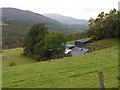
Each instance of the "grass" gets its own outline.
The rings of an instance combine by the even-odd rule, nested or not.
[[[112,45],[103,44],[105,45],[109,47],[109,48],[104,49],[85,54],[72,57],[59,59],[55,60],[47,61],[36,63],[27,64],[8,67],[3,68],[3,78],[2,76],[3,82],[2,81],[3,88],[64,88],[66,87],[71,88],[69,87],[78,88],[98,88],[100,87],[99,82],[98,71],[99,71],[103,72],[105,88],[117,88],[118,86],[118,82],[117,78],[118,74],[118,47],[116,43],[115,47],[113,44],[111,48],[110,46]],[[101,41],[101,45],[102,43],[104,41]]]
[[[83,40],[89,40],[91,38],[82,38],[84,39],[80,39]]]
[[[75,45],[75,41],[76,40],[67,42],[67,44]]]
[[[13,49],[3,50],[2,53],[2,67],[6,67],[10,66],[10,63],[16,63],[16,65],[20,65],[25,64],[37,62],[37,61],[32,59],[32,58],[24,56],[25,55],[21,55],[23,54],[23,49],[21,48],[15,48],[17,49]]]
[[[9,25],[5,23],[4,23],[0,23],[0,25]]]
[[[101,40],[103,41],[100,40],[93,43],[91,44],[96,44],[101,46],[104,47],[108,47],[117,46],[118,44],[118,39],[116,38],[110,38],[106,39]]]
[[[75,40],[67,42],[67,44],[75,45],[75,41],[77,40]],[[84,38],[82,39],[78,39],[81,40],[89,40],[91,38]]]
[[[105,39],[97,41],[94,42],[86,45],[86,47],[94,50],[98,50],[103,49],[114,46],[118,46],[118,39],[116,38],[107,38],[109,39]]]

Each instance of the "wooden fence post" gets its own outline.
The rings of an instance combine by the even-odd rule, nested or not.
[[[105,90],[103,77],[103,73],[102,72],[98,72],[100,82],[100,86],[101,90]]]
[[[118,90],[120,87],[120,76],[117,77],[118,81]]]

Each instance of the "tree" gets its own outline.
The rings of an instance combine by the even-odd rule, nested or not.
[[[90,26],[88,30],[87,31],[89,36],[91,36],[92,40],[97,40],[105,38],[109,38],[118,37],[118,34],[120,34],[119,32],[120,28],[119,30],[120,26],[120,23],[119,25],[120,21],[119,22],[120,18],[119,20],[120,16],[120,12],[118,11],[115,10],[117,9],[114,9],[112,10],[108,13],[101,12],[95,20],[92,18],[90,18],[89,22],[90,22],[89,26]]]
[[[95,29],[94,30],[95,26],[95,20],[92,18],[90,18],[89,21],[89,29],[87,31],[89,37],[94,35],[93,34],[93,33]]]
[[[26,55],[31,56],[37,60],[40,61],[47,60],[51,58],[51,57],[55,58],[59,58],[64,56],[65,46],[65,44],[67,40],[66,36],[63,33],[59,32],[48,32],[47,26],[46,28],[45,25],[40,23],[38,24],[33,25],[33,26],[29,31],[24,39],[23,43],[24,53]]]
[[[105,27],[104,33],[106,33],[106,37],[116,37],[116,34],[117,28],[119,24],[117,22],[119,19],[117,15],[119,13],[115,10],[117,9],[114,9],[110,11],[108,15],[109,15],[109,16],[105,18],[105,25],[104,29]]]
[[[50,33],[46,35],[45,42],[45,47],[49,50],[52,50],[52,52],[51,54],[57,58],[58,58],[63,57],[60,55],[64,54],[65,48],[65,44],[67,40],[66,36],[62,33],[60,32],[50,32]],[[59,57],[59,56],[60,56],[61,57]],[[50,52],[51,52],[51,51],[50,51]]]
[[[64,44],[66,43],[67,39],[65,35],[63,33],[59,32],[51,32],[47,34],[46,35],[44,41],[44,46],[40,44],[41,43],[36,44],[35,49],[35,55],[36,59],[40,61],[43,60],[47,60],[53,58],[60,58],[64,56],[65,46]],[[41,47],[43,48],[40,48]]]
[[[81,32],[71,33],[67,35],[66,35],[68,39],[68,41],[77,40],[78,39],[87,38],[88,37],[87,32],[88,31],[83,31],[85,32]]]
[[[45,25],[40,23],[38,24],[33,25],[33,26],[29,31],[24,39],[23,43],[24,53],[25,55],[29,55],[34,54],[34,48],[36,44],[41,43],[44,39],[45,36],[48,32],[47,26],[46,28]]]

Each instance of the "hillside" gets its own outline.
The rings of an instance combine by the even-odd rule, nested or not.
[[[11,20],[3,20],[3,23],[1,24],[2,26],[2,49],[6,49],[11,48],[19,47],[22,45],[18,42],[21,42],[24,38],[29,29],[33,26],[32,25],[24,22],[15,21]]]
[[[1,23],[2,27],[2,33],[3,45],[3,49],[13,48],[17,46],[20,46],[20,44],[17,45],[16,42],[22,41],[24,38],[29,29],[32,27],[32,24],[26,23],[26,22],[11,20],[3,20],[3,23]],[[69,33],[73,30],[71,29],[75,29],[75,28],[77,29],[73,31],[79,30],[83,28],[84,30],[84,26],[77,25],[73,25],[69,26],[66,25],[66,26],[62,27],[61,26],[59,30],[62,32],[65,33]],[[48,27],[49,31],[53,31],[58,28],[55,27],[57,26],[53,26],[54,29],[50,30],[50,27],[49,29]],[[64,29],[67,30],[68,30],[68,27],[70,31],[63,31]],[[66,29],[64,28],[66,27]],[[62,28],[62,31],[61,30]]]
[[[104,83],[106,88],[117,88],[118,84],[117,75],[118,77],[118,43],[115,39],[115,42],[109,39],[109,41],[114,42],[114,45],[111,46],[110,44],[111,43],[107,44],[104,39],[104,44],[100,42],[103,42],[103,40],[102,40],[98,42],[99,44],[107,46],[108,48],[81,55],[76,56],[68,58],[64,58],[56,60],[47,61],[36,63],[21,65],[19,65],[11,67],[7,67],[3,68],[3,80],[2,85],[3,83],[3,88],[46,88],[89,88],[99,88],[99,82],[98,71],[99,71],[103,72],[104,78]],[[7,54],[3,54],[5,59],[5,55],[9,56]],[[12,56],[11,59],[12,61]]]
[[[60,31],[66,34],[73,32],[77,32],[84,31],[88,29],[88,26],[84,26],[80,25],[76,27],[76,26],[69,25],[63,24],[55,20],[44,16],[40,14],[25,10],[22,10],[14,8],[2,8],[2,19],[5,20],[9,20],[20,21],[31,24],[42,23],[46,25],[48,27],[49,31]]]
[[[70,17],[64,16],[59,14],[51,13],[45,13],[47,14],[43,14],[43,15],[53,19],[62,23],[69,24],[79,24],[88,25],[88,20],[81,19],[77,19]]]
[[[2,67],[4,68],[5,67],[9,67],[10,63],[13,63],[17,65],[20,65],[32,63],[38,62],[37,61],[29,57],[23,55],[23,48],[15,48],[17,49],[12,49],[4,50],[2,56]]]
[[[23,21],[29,23],[34,24],[39,22],[44,23],[58,23],[58,22],[50,18],[44,16],[40,14],[25,10],[22,10],[14,8],[2,8],[2,15],[3,19],[7,19],[19,21]]]
[[[28,31],[32,26],[32,25],[27,23],[21,22],[10,20],[4,20],[3,22],[6,24],[2,25],[2,38],[4,42],[8,42],[13,41],[13,42],[20,41],[24,39],[24,37]]]

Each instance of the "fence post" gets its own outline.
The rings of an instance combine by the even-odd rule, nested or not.
[[[103,73],[102,72],[98,72],[99,77],[100,85],[101,90],[105,90],[103,77]]]
[[[118,90],[120,87],[120,76],[117,77],[118,81]]]

